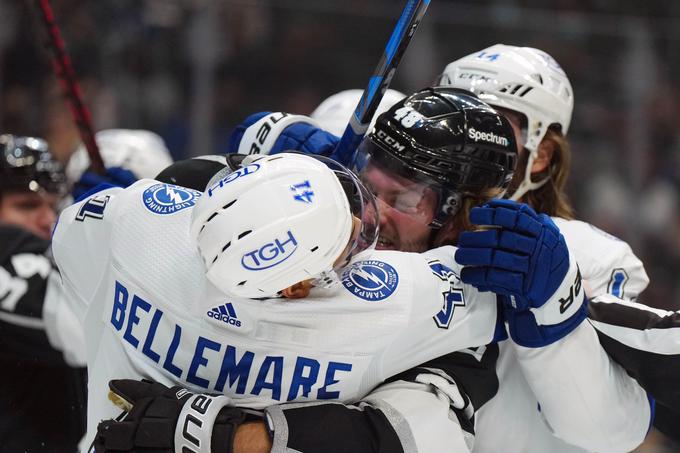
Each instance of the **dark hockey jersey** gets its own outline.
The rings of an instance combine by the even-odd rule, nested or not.
[[[62,352],[54,348],[49,341],[44,315],[44,304],[49,278],[54,278],[54,270],[48,255],[49,243],[18,227],[0,224],[0,371],[0,450],[10,452],[75,452],[78,442],[84,433],[85,412],[86,372],[84,368],[73,368],[65,362]]]

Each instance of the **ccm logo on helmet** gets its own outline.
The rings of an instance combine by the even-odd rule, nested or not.
[[[468,134],[469,138],[475,141],[483,141],[500,145],[505,146],[509,146],[509,141],[507,138],[499,136],[492,132],[482,132],[478,131],[473,128],[468,129]]]
[[[491,81],[491,78],[485,75],[477,73],[469,72],[463,72],[458,75],[458,78],[463,80],[468,79],[474,81],[479,81],[484,82]]]
[[[405,146],[397,142],[397,140],[389,136],[386,132],[381,130],[376,130],[376,137],[382,141],[390,147],[398,151],[404,151]]]
[[[286,238],[280,239],[276,239],[272,242],[265,244],[260,248],[244,254],[241,260],[242,266],[247,270],[257,271],[271,268],[281,263],[294,254],[297,249],[298,243],[291,231],[289,230]]]

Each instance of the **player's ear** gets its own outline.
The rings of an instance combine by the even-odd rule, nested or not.
[[[543,140],[540,144],[538,148],[538,155],[534,161],[531,170],[532,174],[536,173],[540,173],[546,170],[550,166],[554,153],[556,144],[551,140]]]
[[[282,294],[285,298],[296,299],[300,298],[304,298],[308,296],[313,285],[308,280],[304,280],[306,281],[299,282],[283,290]]]

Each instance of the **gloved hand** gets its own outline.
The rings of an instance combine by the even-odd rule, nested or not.
[[[120,167],[112,167],[106,169],[106,175],[100,175],[92,171],[85,171],[74,185],[72,189],[72,195],[75,201],[78,201],[105,188],[114,187],[127,187],[137,181],[136,176],[130,171]]]
[[[505,318],[510,336],[518,344],[528,347],[540,347],[555,342],[572,331],[585,319],[587,303],[582,286],[580,271],[574,259],[570,257],[566,242],[556,226],[546,214],[539,215],[527,205],[507,200],[493,200],[485,205],[471,209],[470,219],[474,224],[501,227],[482,231],[464,232],[460,236],[455,258],[458,263],[465,266],[461,272],[461,280],[476,287],[481,291],[494,291],[503,305]]]
[[[115,404],[129,412],[121,421],[106,420],[99,423],[93,445],[95,453],[123,453],[127,452],[172,453],[194,452],[199,453],[231,453],[236,429],[243,421],[245,416],[241,410],[230,406],[233,402],[227,396],[221,395],[195,394],[180,386],[168,387],[159,383],[125,379],[110,381],[109,386],[111,390],[109,397]]]
[[[297,151],[310,154],[330,155],[339,141],[338,137],[320,128],[317,122],[311,118],[301,115],[294,115],[282,112],[260,112],[250,116],[232,132],[229,142],[229,152],[244,154],[274,154],[289,151]]]

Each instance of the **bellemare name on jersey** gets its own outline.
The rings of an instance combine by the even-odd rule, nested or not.
[[[269,397],[276,401],[291,401],[303,398],[309,398],[318,400],[343,399],[342,390],[352,379],[353,363],[327,360],[319,356],[304,356],[293,352],[277,355],[268,355],[257,348],[229,344],[202,329],[183,321],[181,317],[162,309],[152,302],[133,292],[133,286],[121,280],[114,280],[113,302],[108,321],[121,340],[179,379],[207,390],[221,392],[231,396],[250,395]]]

